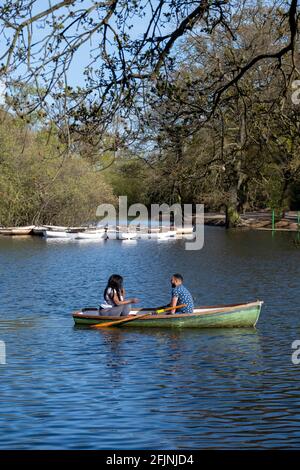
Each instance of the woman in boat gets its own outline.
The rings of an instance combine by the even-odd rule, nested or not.
[[[100,305],[99,310],[99,314],[105,316],[124,316],[128,315],[131,309],[131,304],[139,303],[139,299],[133,298],[126,300],[125,297],[125,290],[123,286],[123,277],[117,274],[112,274],[108,280],[107,286],[104,291],[104,302]]]

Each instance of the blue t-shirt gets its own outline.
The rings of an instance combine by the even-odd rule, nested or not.
[[[178,298],[177,305],[182,304],[186,304],[186,307],[184,307],[175,311],[175,313],[193,313],[194,305],[193,299],[192,296],[188,290],[187,290],[182,284],[174,288],[172,288],[172,298],[177,297]]]

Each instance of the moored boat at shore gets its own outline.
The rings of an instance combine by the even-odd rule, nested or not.
[[[0,228],[0,235],[15,236],[19,236],[30,235],[34,227],[35,226],[22,226],[20,227],[14,227]]]
[[[123,239],[159,239],[167,239],[176,237],[176,231],[165,228],[154,228],[148,229],[143,227],[134,229],[129,227],[129,229],[120,233],[120,238]]]
[[[118,233],[118,238],[122,240],[130,240],[138,238],[136,232],[128,231],[122,231]]]
[[[194,231],[194,227],[192,226],[184,226],[180,227],[175,227],[176,234],[180,234],[178,235],[184,234],[182,235],[188,234],[192,234]]]
[[[193,314],[155,314],[142,318],[138,316],[144,314],[152,309],[133,309],[130,313],[130,317],[135,314],[138,315],[136,319],[120,325],[120,327],[145,327],[200,328],[253,328],[257,324],[260,314],[263,302],[258,300],[249,303],[201,307],[195,307]],[[73,313],[73,318],[76,325],[84,325],[89,326],[106,322],[119,321],[121,317],[104,316],[100,316],[97,308],[85,308],[81,310]]]
[[[87,230],[83,232],[79,232],[75,234],[74,235],[74,239],[77,240],[102,240],[106,238],[107,238],[106,232],[105,229],[96,229],[94,230]]]
[[[43,233],[44,237],[47,238],[54,238],[67,239],[74,238],[74,234],[68,233],[67,231],[63,230],[58,231],[56,230],[44,230]]]
[[[137,238],[146,239],[165,239],[174,238],[176,235],[176,231],[172,230],[152,230],[148,231],[142,231],[138,232]]]
[[[41,233],[46,238],[74,239],[79,238],[82,234],[92,232],[90,233],[102,232],[105,230],[89,229],[86,227],[65,227],[46,226],[42,227],[38,227],[36,235]],[[87,237],[81,237],[84,238],[89,238]]]

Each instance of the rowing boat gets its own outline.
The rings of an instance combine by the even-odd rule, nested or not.
[[[167,239],[174,238],[176,235],[176,231],[172,230],[164,230],[154,229],[150,230],[142,229],[143,230],[139,230],[131,231],[130,230],[121,233],[121,238],[124,239],[134,238],[137,239]]]
[[[29,235],[32,231],[34,227],[35,226],[25,226],[23,227],[15,227],[1,228],[0,231],[0,235],[13,236],[18,236]]]
[[[87,230],[83,232],[79,232],[74,235],[74,238],[77,240],[87,240],[85,239],[92,240],[102,240],[106,238],[107,238],[106,232],[105,229],[96,229],[94,230]]]
[[[123,232],[119,232],[118,237],[122,240],[131,240],[137,238],[136,232],[124,231]]]
[[[164,314],[154,314],[145,318],[139,318],[138,316],[152,309],[138,309],[130,311],[130,316],[136,314],[137,318],[127,323],[121,324],[122,327],[149,327],[202,328],[227,328],[242,327],[246,328],[255,327],[258,321],[263,301],[247,302],[249,303],[201,307],[195,307],[193,314],[174,314],[170,315]],[[100,316],[97,308],[85,308],[73,313],[73,318],[76,325],[91,325],[120,320],[120,317],[106,316]]]
[[[175,227],[176,232],[177,236],[179,234],[192,234],[194,230],[194,227],[192,226],[184,226],[182,227]]]
[[[44,237],[47,238],[55,238],[66,239],[70,239],[72,234],[62,230],[57,231],[55,230],[44,230],[43,233]]]

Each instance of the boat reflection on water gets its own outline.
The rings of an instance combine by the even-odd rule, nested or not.
[[[156,416],[164,419],[167,423],[163,432],[157,431],[161,448],[194,448],[199,447],[214,448],[218,435],[222,435],[222,445],[230,448],[233,432],[235,436],[235,444],[260,446],[253,441],[260,433],[261,415],[265,407],[259,408],[258,394],[266,388],[265,377],[265,367],[261,345],[261,335],[257,329],[195,330],[177,330],[139,329],[129,330],[112,329],[94,330],[99,339],[99,359],[106,370],[110,385],[109,389],[120,409],[131,402],[130,408],[135,416],[154,426]],[[174,431],[179,425],[181,432],[174,442]],[[263,441],[265,431],[261,429],[261,438]],[[129,384],[131,392],[129,396],[128,391]]]
[[[211,329],[161,330],[156,328],[125,330],[118,328],[104,328],[96,331],[101,337],[101,357],[103,362],[103,352],[106,359],[107,368],[114,366],[121,369],[131,360],[131,356],[139,356],[139,364],[143,361],[143,354],[145,358],[145,363],[149,364],[150,359],[153,363],[154,368],[157,360],[160,364],[165,361],[167,366],[166,375],[181,374],[186,378],[190,373],[193,378],[198,373],[202,384],[203,370],[210,370],[210,375],[214,369],[215,374],[222,376],[240,375],[242,370],[246,367],[252,367],[259,364],[262,359],[263,353],[261,346],[259,330],[251,328],[247,329]],[[238,358],[240,369],[235,367]],[[73,329],[86,328],[78,326]]]

